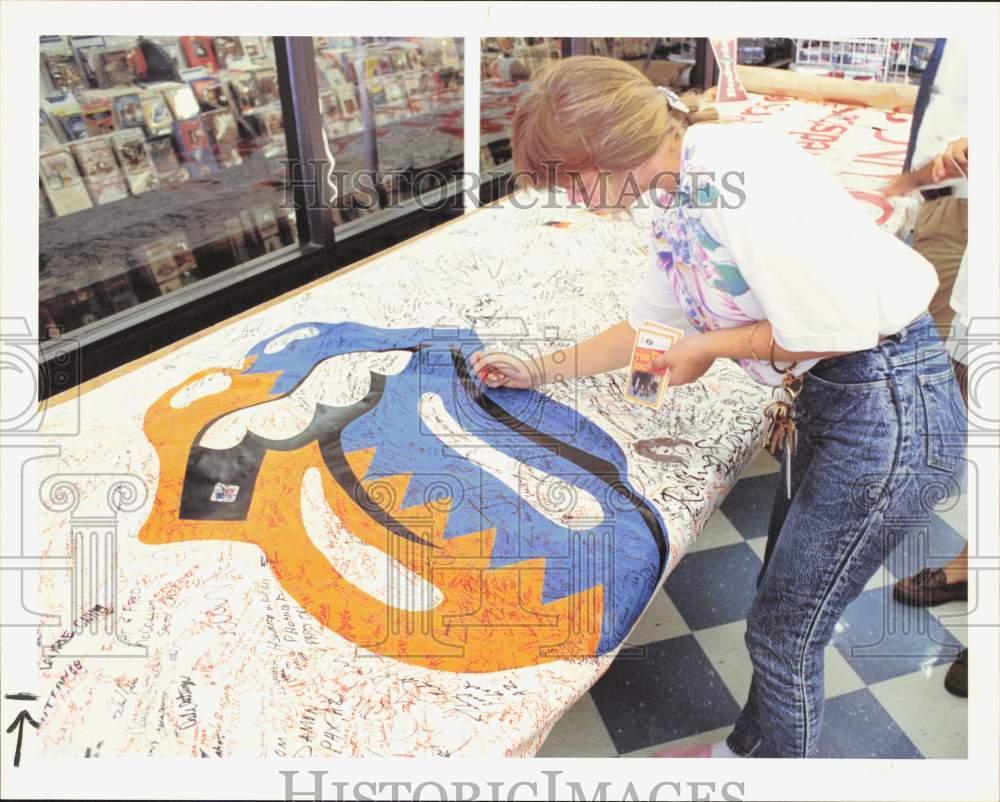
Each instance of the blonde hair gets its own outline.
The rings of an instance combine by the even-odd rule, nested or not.
[[[514,112],[512,128],[513,166],[519,187],[565,186],[574,174],[594,169],[620,175],[650,159],[670,133],[680,138],[690,124],[719,117],[714,110],[698,111],[702,99],[696,94],[682,98],[691,110],[688,114],[671,108],[666,99],[648,78],[634,66],[613,58],[593,56],[575,56],[550,63],[536,74]]]

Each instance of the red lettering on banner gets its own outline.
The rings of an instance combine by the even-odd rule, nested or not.
[[[838,175],[843,176],[850,176],[848,175],[860,176],[868,178],[880,178],[893,177],[900,174],[900,168],[892,168],[890,172],[874,174],[875,173],[867,173],[843,170],[838,172]]]
[[[880,141],[889,144],[903,145],[904,146],[908,145],[908,140],[896,140],[888,138],[884,133],[882,129],[875,129],[875,138]]]
[[[758,104],[760,111],[756,111],[755,107],[751,107],[741,112],[742,115],[751,116],[770,116],[775,112],[768,110],[771,107]]]
[[[895,150],[891,151],[867,154],[860,154],[854,161],[854,163],[861,164],[871,164],[879,166],[892,167],[901,167],[905,160],[906,150]]]
[[[756,117],[767,116],[772,116],[774,113],[786,110],[789,106],[788,99],[775,96],[767,96],[762,100],[758,101],[744,109],[740,113],[741,117],[756,116]],[[778,101],[776,102],[764,102],[766,101]]]
[[[823,142],[827,142],[827,143],[836,141],[839,137],[831,134],[822,133],[791,132],[800,136],[804,141]]]
[[[853,106],[835,106],[833,110],[825,119],[836,119],[851,124],[855,124],[858,120],[857,113],[859,107]]]
[[[799,139],[798,144],[806,150],[811,152],[827,150],[848,130],[845,125],[827,124],[830,117],[825,117],[815,121],[809,121],[809,131],[805,132],[796,131],[790,132]]]
[[[810,130],[819,133],[835,134],[838,136],[844,133],[848,130],[846,126],[840,125],[819,125],[825,120],[820,120],[812,124]]]
[[[885,112],[887,122],[899,122],[897,123],[907,122],[912,120],[912,114],[905,112],[901,112],[898,107],[890,111]]]
[[[849,193],[856,199],[873,205],[879,210],[880,215],[876,221],[878,225],[883,225],[891,216],[894,211],[893,207],[886,197],[880,194],[861,190],[850,190]]]

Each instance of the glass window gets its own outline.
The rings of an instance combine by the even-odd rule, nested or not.
[[[319,37],[314,39],[319,98],[336,196],[332,208],[334,226],[342,227],[337,235],[339,240],[392,217],[421,198],[425,207],[459,193],[463,153],[463,62],[462,39],[406,37]]]
[[[480,169],[484,182],[511,171],[510,127],[514,110],[530,79],[531,75],[547,63],[563,56],[563,40],[555,38],[511,37],[492,37],[481,39]]]
[[[70,332],[261,256],[296,245],[296,220],[285,195],[286,146],[271,37],[209,36],[45,36],[40,41],[40,330],[46,339]]]
[[[481,200],[486,203],[505,194],[512,188],[507,180],[512,172],[510,130],[514,110],[532,76],[547,63],[573,54],[606,56],[633,62],[639,69],[644,69],[652,51],[659,51],[659,58],[678,61],[669,67],[671,78],[683,71],[689,54],[693,64],[693,45],[687,49],[686,43],[693,40],[676,40],[630,37],[547,38],[541,37],[484,37],[481,41],[481,55],[480,170],[482,183]]]

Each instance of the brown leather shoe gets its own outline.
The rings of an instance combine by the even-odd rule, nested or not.
[[[900,603],[912,606],[932,606],[955,600],[967,600],[967,581],[962,581],[949,584],[943,569],[935,569],[923,568],[915,575],[899,580],[893,588],[893,598]]]
[[[967,673],[968,649],[963,649],[949,669],[946,675],[944,683],[945,689],[954,695],[967,699]]]

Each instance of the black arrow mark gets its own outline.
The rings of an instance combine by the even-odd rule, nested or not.
[[[22,710],[5,732],[10,733],[16,728],[18,729],[17,740],[13,764],[15,768],[19,766],[23,734],[23,728],[25,720],[37,729],[40,724],[34,720],[26,710]]]

